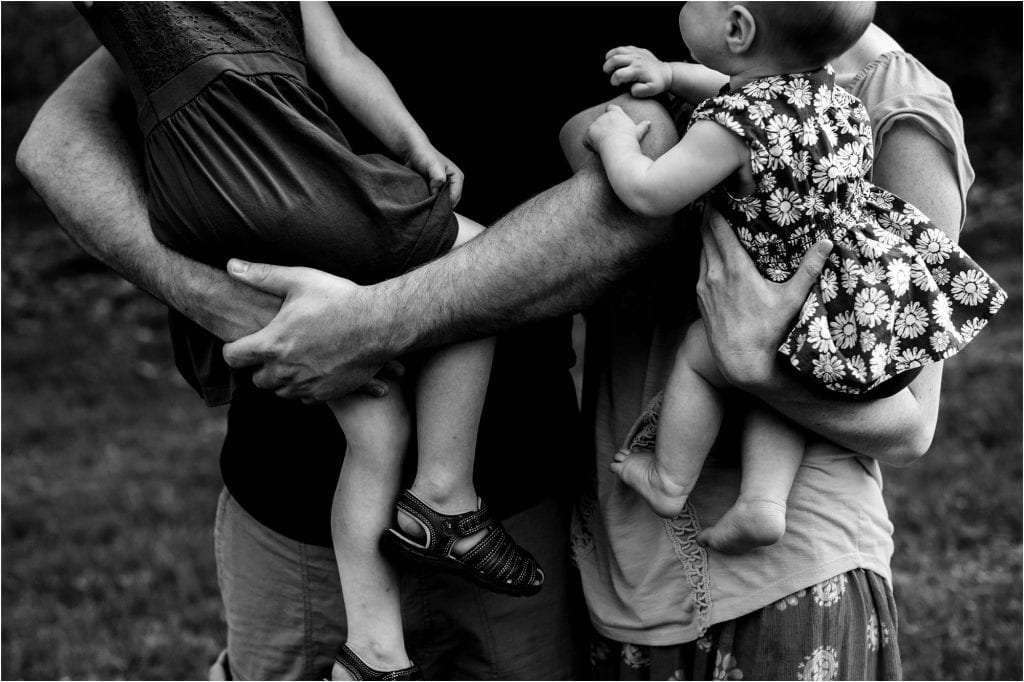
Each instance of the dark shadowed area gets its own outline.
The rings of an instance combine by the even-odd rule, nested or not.
[[[48,212],[13,166],[16,148],[35,112],[58,83],[97,46],[95,40],[70,3],[2,3],[2,16],[2,551],[2,678],[7,679],[191,679],[203,677],[225,638],[214,566],[212,524],[220,481],[217,463],[224,413],[204,408],[178,377],[171,361],[163,307],[81,253],[59,230]],[[968,251],[1009,291],[1009,303],[967,352],[947,364],[938,432],[928,456],[908,469],[886,469],[886,496],[896,529],[895,590],[900,610],[900,636],[906,679],[1021,679],[1021,439],[1021,7],[1020,3],[883,3],[877,22],[951,85],[966,122],[968,145],[979,177],[969,196],[970,212],[962,241]]]

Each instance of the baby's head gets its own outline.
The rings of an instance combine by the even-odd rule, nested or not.
[[[785,70],[809,70],[823,65],[852,47],[873,21],[875,2],[687,2],[680,13],[681,32],[694,57],[709,67],[728,73],[739,71],[742,64],[754,60],[778,65]]]

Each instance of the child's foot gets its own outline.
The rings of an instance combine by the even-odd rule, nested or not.
[[[544,581],[544,574],[531,554],[513,540],[481,501],[472,511],[455,514],[447,514],[434,509],[409,489],[400,494],[397,504],[397,528],[387,529],[381,540],[381,549],[392,559],[455,573],[493,591],[514,596],[528,596],[540,591]]]
[[[667,518],[673,518],[681,512],[689,493],[687,488],[668,479],[659,470],[653,453],[641,452],[627,452],[621,449],[614,457],[611,468],[625,484],[641,495],[658,515]]]
[[[781,539],[785,531],[786,504],[771,499],[744,499],[741,496],[719,521],[699,534],[697,540],[711,549],[728,554],[737,554],[749,551],[758,547],[772,545]]]
[[[480,500],[472,488],[449,494],[444,494],[414,484],[409,490],[432,509],[440,514],[453,516],[478,511]],[[396,513],[398,528],[411,538],[422,541],[426,539],[426,532],[422,524],[400,507]],[[486,530],[482,529],[470,535],[458,539],[451,549],[455,555],[463,555],[477,545],[487,534]]]
[[[422,674],[418,666],[412,663],[404,653],[389,652],[372,643],[358,644],[349,639],[337,652],[331,673],[331,680],[422,680]]]

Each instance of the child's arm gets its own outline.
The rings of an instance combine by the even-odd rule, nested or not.
[[[391,151],[428,179],[432,191],[437,191],[450,178],[453,203],[457,202],[461,193],[462,173],[450,160],[435,149],[424,132],[406,108],[388,78],[370,58],[358,49],[342,29],[327,2],[303,2],[301,6],[307,58],[309,64],[340,103]]]
[[[629,46],[615,48],[607,53],[603,71],[611,75],[610,82],[614,86],[632,83],[630,93],[635,97],[641,98],[652,97],[667,91],[692,104],[697,104],[705,99],[715,96],[729,80],[728,76],[699,64],[678,62],[663,62],[646,49]]]
[[[648,128],[646,122],[637,125],[618,105],[611,104],[603,115],[596,120],[587,131],[586,143],[600,155],[610,184],[618,197],[635,213],[649,217],[671,215],[698,198],[749,161],[749,152],[741,140],[719,124],[709,121],[697,121],[674,147],[655,160],[643,155],[639,143]]]

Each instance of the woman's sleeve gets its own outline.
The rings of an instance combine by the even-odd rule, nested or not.
[[[913,56],[903,52],[889,52],[866,67],[845,87],[864,103],[871,119],[876,157],[884,144],[887,134],[896,123],[914,123],[946,149],[952,158],[961,204],[961,229],[966,212],[966,196],[976,176],[969,160],[965,142],[963,120],[956,106],[949,86],[933,74]]]

